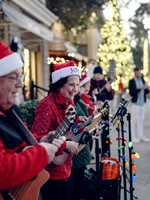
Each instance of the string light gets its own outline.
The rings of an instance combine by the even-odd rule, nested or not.
[[[122,159],[123,161],[126,157],[124,154],[122,157]]]
[[[135,173],[132,177],[133,182],[137,181],[136,180],[136,176]]]
[[[132,169],[135,173],[136,171],[136,166],[134,165],[133,164]]]
[[[135,157],[137,158],[141,158],[140,157],[138,153],[135,153]]]
[[[135,154],[131,154],[131,159],[134,160],[135,156]]]
[[[119,150],[123,149],[123,146],[118,147],[118,151]]]
[[[130,143],[129,141],[128,146],[130,149],[133,145],[133,143],[131,142]]]
[[[125,165],[127,167],[129,167],[129,164],[126,160]]]
[[[67,62],[65,61],[69,61],[70,60],[63,58],[65,57],[61,57],[57,56],[58,57],[47,57],[47,63],[48,65],[53,64],[61,64]],[[79,70],[83,72],[87,72],[89,70],[85,67],[87,66],[83,66],[82,61],[79,61],[75,64],[78,66]],[[70,57],[74,57],[75,56],[74,53],[68,53],[69,58]]]
[[[123,138],[119,137],[115,139],[117,140],[118,141],[119,141]]]
[[[106,127],[105,130],[108,130],[110,128]]]
[[[118,120],[117,119],[116,124],[120,124],[120,120]]]

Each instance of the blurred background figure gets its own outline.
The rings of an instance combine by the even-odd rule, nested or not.
[[[131,120],[132,136],[133,142],[138,143],[141,141],[145,141],[146,142],[150,141],[149,139],[144,136],[143,129],[143,125],[145,113],[146,94],[150,91],[150,87],[146,84],[142,76],[141,71],[137,66],[134,70],[134,78],[129,81],[129,93],[132,97],[132,107],[131,116],[132,116]],[[137,128],[137,135],[135,134],[136,132],[136,126]]]
[[[103,76],[103,71],[101,67],[102,66],[99,66],[95,67],[95,68],[93,72],[93,78],[91,80],[91,85],[90,89],[89,94],[93,99],[97,101],[98,100],[103,101],[108,100],[112,100],[114,97],[115,92],[112,88],[110,82],[105,80],[105,78]],[[96,100],[95,98],[96,96]]]

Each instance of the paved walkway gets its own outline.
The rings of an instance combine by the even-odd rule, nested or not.
[[[136,180],[133,184],[134,188],[135,188],[134,193],[138,200],[149,200],[150,198],[150,142],[141,142],[143,143],[135,144],[134,145],[134,151],[138,153],[139,153],[140,157],[139,159],[135,158],[134,163],[135,164],[137,169],[136,174]],[[145,117],[144,126],[144,133],[146,137],[150,139],[150,99],[147,100]],[[111,123],[110,127],[112,127],[112,131],[110,131],[112,144],[111,147],[111,157],[118,158],[117,148],[118,148],[116,139],[117,137],[117,132]],[[128,147],[128,143],[126,143],[126,160],[129,161]],[[126,116],[124,117],[125,121],[125,125],[124,127],[128,132],[128,124],[126,120]],[[124,191],[122,188],[121,193],[121,200],[124,200]],[[131,109],[131,102],[128,106],[128,111],[126,112],[130,113]],[[127,199],[130,200],[130,196],[131,195],[127,194]],[[125,138],[129,139],[128,138],[128,133],[127,131]],[[129,191],[129,184],[127,184],[127,188]],[[95,150],[95,148],[94,147],[93,150],[93,154]],[[95,169],[95,165],[91,166]],[[94,162],[92,159],[92,163]],[[122,180],[122,184],[123,186],[123,182]]]

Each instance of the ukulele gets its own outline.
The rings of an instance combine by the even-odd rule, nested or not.
[[[81,139],[82,137],[82,143],[84,139],[84,136],[86,136],[87,131],[83,131],[82,133],[76,135],[76,136],[71,132],[67,132],[67,134],[65,134],[66,138],[70,140],[70,141],[79,142]],[[66,160],[69,154],[67,153],[69,152],[63,151],[61,155],[59,155],[55,156],[55,160],[54,158],[53,162],[55,165],[59,165],[63,164]],[[100,119],[102,115],[99,113],[96,115],[95,115],[93,119],[91,124],[90,125],[89,130],[88,128],[88,133],[90,133],[90,134],[95,130],[95,126],[98,120],[100,120]],[[87,144],[82,144],[84,145],[79,145],[78,152],[82,150],[85,146]]]
[[[63,122],[59,126],[55,132],[55,134],[54,135],[50,137],[49,142],[50,143],[54,140],[52,139],[58,138],[60,136],[65,135],[66,139],[71,139],[74,135],[75,134],[69,131],[66,133],[65,133],[67,129],[73,122],[75,118],[75,113],[76,115],[75,108],[71,105],[70,104],[65,112],[66,114],[65,120],[64,118]],[[52,162],[56,165],[60,165],[64,163],[63,155],[65,151],[69,153],[67,150],[65,150],[61,153],[63,154],[57,155],[55,156]]]
[[[98,108],[98,113],[101,113],[102,115],[102,117],[108,114],[109,110],[108,111],[109,107],[108,102],[106,99],[105,101],[101,108],[99,110]],[[87,126],[90,125],[94,117],[95,113],[94,111],[94,114],[90,117],[89,118],[87,121],[78,125],[78,128],[82,128]]]

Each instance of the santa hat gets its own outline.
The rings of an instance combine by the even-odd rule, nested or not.
[[[75,64],[74,61],[70,61],[66,62],[62,64],[55,64],[54,67],[54,72],[52,72],[52,83],[55,83],[61,79],[72,75],[76,75],[80,77],[81,77],[81,73],[79,69]]]
[[[18,54],[10,50],[8,46],[7,46],[1,42],[0,43],[0,77],[10,73],[17,69],[21,67],[23,67],[23,63]]]
[[[81,86],[82,86],[88,82],[89,80],[90,82],[90,77],[89,77],[85,75],[81,75],[80,87]]]

